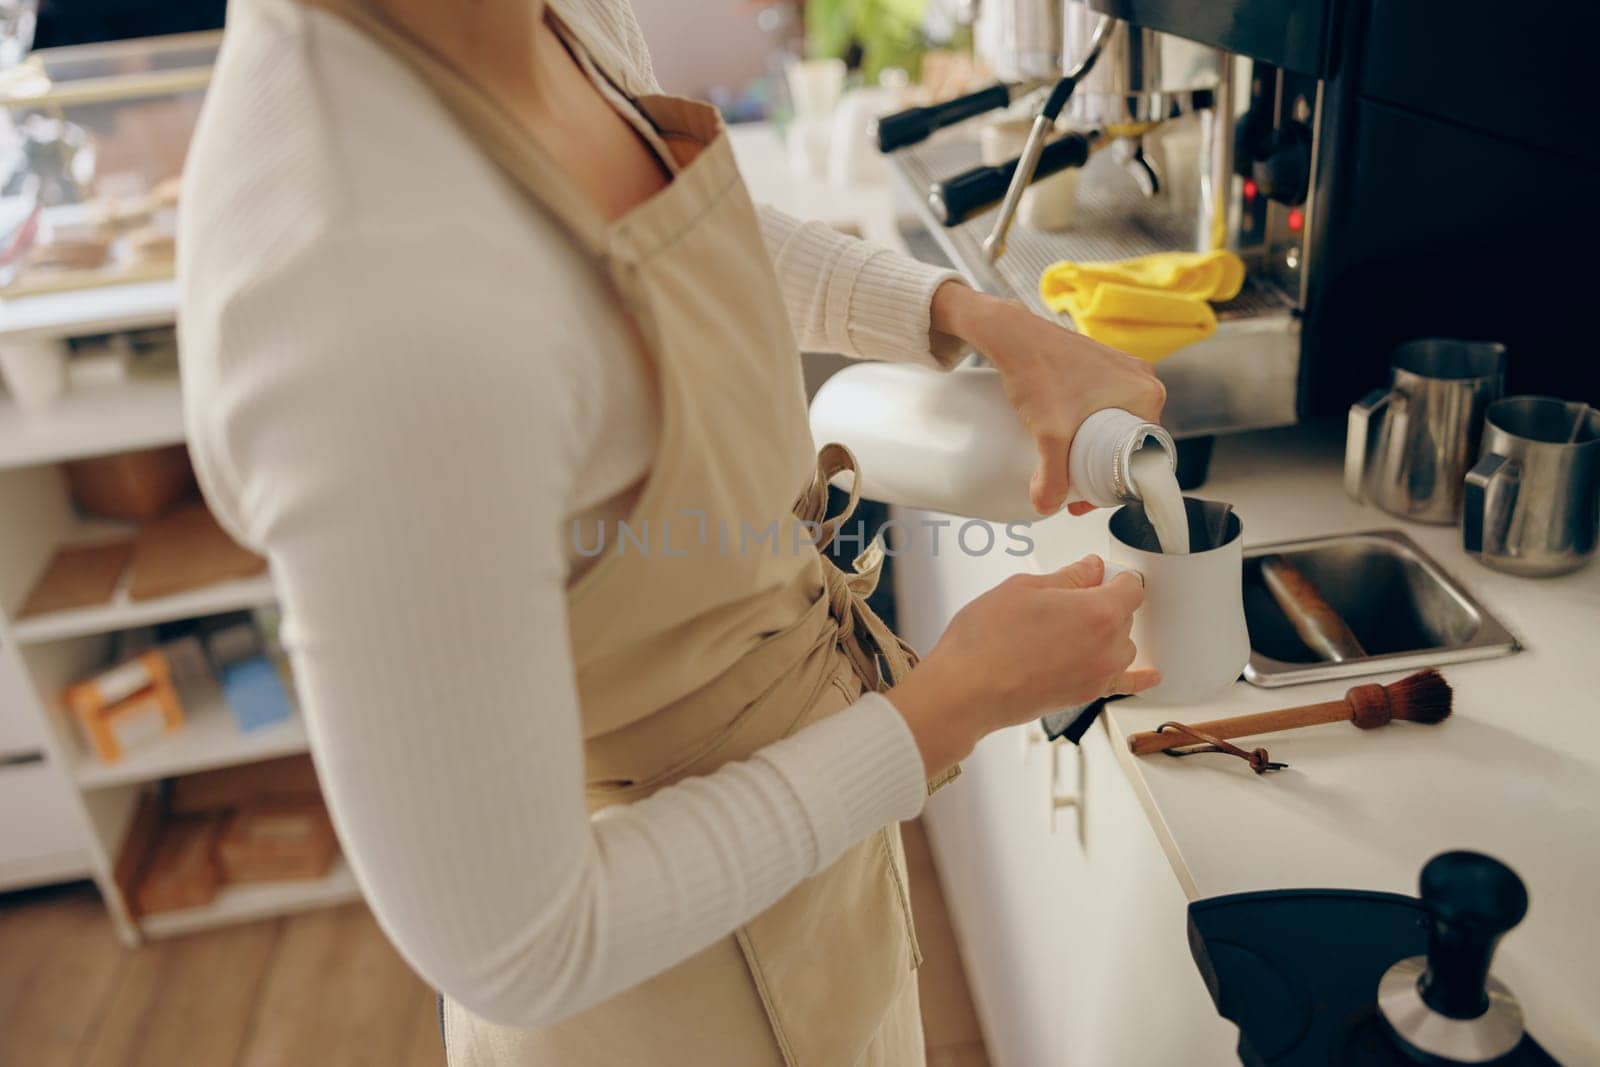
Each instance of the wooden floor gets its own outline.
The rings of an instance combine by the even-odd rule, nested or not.
[[[989,1062],[952,927],[921,820],[904,824],[904,839],[916,930],[925,961],[919,972],[920,992],[929,1067],[988,1067]]]
[[[94,888],[83,884],[0,897],[0,1067],[443,1067],[432,992],[404,965],[360,903],[151,943],[132,951],[120,946]],[[925,957],[920,979],[930,1067],[986,1067],[988,1061],[921,824],[907,824],[906,845],[918,930]]]

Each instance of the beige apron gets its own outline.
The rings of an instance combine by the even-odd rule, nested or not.
[[[715,110],[693,101],[656,95],[635,101],[678,159],[680,170],[667,188],[614,223],[606,221],[555,163],[488,97],[427,50],[354,0],[311,0],[357,24],[415,70],[534,207],[555,217],[613,286],[650,356],[663,422],[655,461],[623,530],[610,529],[604,553],[568,589],[567,604],[584,729],[589,809],[636,801],[687,776],[704,775],[847,706],[867,687],[885,688],[911,668],[915,657],[863,603],[876,580],[878,553],[870,549],[848,577],[821,553],[850,512],[825,520],[828,479],[855,464],[841,445],[812,452],[798,351],[756,217]],[[526,1031],[496,1026],[446,999],[446,1041],[451,1065],[713,1065],[815,1067],[921,1065],[924,1050],[914,974],[919,961],[897,826],[870,836],[729,937],[608,1002],[554,1026]]]

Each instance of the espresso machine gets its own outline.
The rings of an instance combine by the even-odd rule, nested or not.
[[[1600,401],[1600,361],[1588,349],[1593,247],[1600,238],[1600,217],[1587,202],[1600,187],[1600,146],[1585,72],[1600,29],[1600,10],[1576,4],[1548,22],[1513,30],[1489,0],[1010,0],[978,0],[973,42],[999,83],[963,98],[883,118],[879,143],[921,214],[937,251],[980,289],[1021,299],[1051,317],[1037,291],[1041,272],[1058,260],[1110,260],[1160,251],[1231,248],[1247,263],[1248,279],[1238,298],[1217,307],[1218,331],[1156,364],[1168,391],[1167,427],[1203,457],[1209,435],[1289,424],[1308,417],[1337,414],[1387,378],[1387,353],[1409,339],[1434,336],[1478,338],[1506,345],[1508,391]],[[1016,207],[1029,182],[1079,169],[1075,221],[1057,233],[1016,225]],[[982,165],[974,131],[1005,109],[1034,116],[1032,134],[1015,159]]]
[[[1040,314],[1053,317],[1039,294],[1039,275],[1054,262],[1118,259],[1162,251],[1232,247],[1252,266],[1239,297],[1217,308],[1219,327],[1213,336],[1185,347],[1156,366],[1168,392],[1166,426],[1178,441],[1180,480],[1196,484],[1213,434],[1288,424],[1297,419],[1301,294],[1296,270],[1266,270],[1269,210],[1243,211],[1241,181],[1235,177],[1233,130],[1250,102],[1241,62],[1221,47],[1115,17],[1079,0],[980,1],[974,28],[975,48],[1001,82],[966,97],[885,117],[879,122],[879,139],[944,258],[982,290],[1023,300]],[[1077,169],[1072,224],[1055,232],[1032,229],[1018,220],[1018,205],[1031,183]],[[1028,139],[1015,159],[982,164],[978,147],[982,124],[1007,113],[1032,117]],[[1274,240],[1290,241],[1286,207],[1272,218]],[[1305,230],[1308,206],[1301,200],[1295,222]]]

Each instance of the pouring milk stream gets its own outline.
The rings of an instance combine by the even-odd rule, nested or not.
[[[1173,555],[1188,554],[1190,545],[1189,524],[1181,490],[1169,455],[1159,448],[1145,447],[1135,452],[1129,461],[1129,480],[1145,507],[1147,517],[1155,530],[1163,553]]]

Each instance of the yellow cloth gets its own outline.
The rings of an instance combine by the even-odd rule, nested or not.
[[[1216,330],[1217,317],[1207,301],[1225,301],[1236,297],[1242,286],[1246,269],[1237,255],[1224,249],[1210,252],[1168,252],[1111,262],[1059,262],[1046,269],[1040,280],[1041,296],[1052,310],[1069,314],[1080,333],[1151,362],[1159,361],[1185,345],[1209,336]]]

